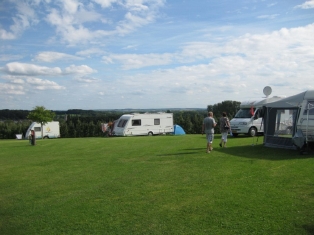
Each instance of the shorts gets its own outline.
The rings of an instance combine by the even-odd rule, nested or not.
[[[223,132],[221,133],[222,135],[221,139],[225,141],[223,142],[227,142],[227,140],[228,132]]]
[[[206,138],[208,143],[212,143],[214,138],[214,134],[212,133],[208,134],[206,134]]]

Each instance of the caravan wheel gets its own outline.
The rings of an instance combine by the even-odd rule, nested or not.
[[[148,132],[148,136],[153,136],[153,132]]]

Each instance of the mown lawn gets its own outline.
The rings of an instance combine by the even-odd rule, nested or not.
[[[180,136],[129,137],[109,138],[88,138],[45,140],[37,140],[37,146],[30,146],[26,140],[5,140],[0,142],[0,234],[165,234],[314,234],[314,159],[312,155],[301,155],[296,151],[268,148],[262,146],[263,136],[256,139],[245,137],[229,138],[228,148],[219,148],[219,135],[215,136],[214,150],[209,154],[205,154],[206,146],[205,136],[199,135]]]

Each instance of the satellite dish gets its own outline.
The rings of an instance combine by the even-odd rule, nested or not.
[[[264,86],[263,92],[266,97],[268,97],[272,92],[272,90],[270,86],[266,86],[265,88]]]

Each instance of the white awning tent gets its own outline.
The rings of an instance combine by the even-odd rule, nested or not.
[[[267,104],[263,107],[263,111],[262,115],[264,119],[263,121],[264,127],[264,145],[268,147],[284,148],[291,149],[296,149],[292,141],[292,137],[296,134],[296,125],[298,117],[300,113],[301,105],[304,99],[308,96],[314,97],[314,91],[310,90],[312,91],[307,91],[282,99],[278,101]],[[284,119],[284,115],[289,115],[290,117],[288,121]]]
[[[270,103],[269,103],[266,105],[264,105],[268,108],[279,108],[283,109],[288,108],[298,108],[304,99],[310,95],[307,93],[311,92],[312,94],[312,91],[306,91],[286,98],[281,99],[281,100]],[[313,91],[313,96],[314,94],[314,89]]]

